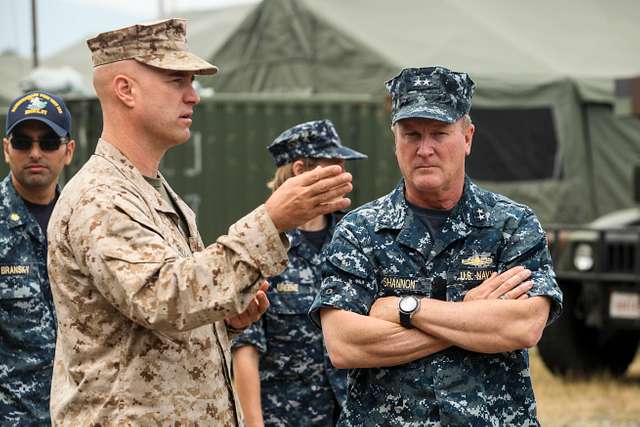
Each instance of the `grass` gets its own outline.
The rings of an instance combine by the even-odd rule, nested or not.
[[[543,363],[536,349],[532,349],[530,354],[533,385],[538,405],[538,417],[542,427],[640,427],[640,350],[625,376],[618,378],[604,376],[588,379],[565,379],[553,376]]]

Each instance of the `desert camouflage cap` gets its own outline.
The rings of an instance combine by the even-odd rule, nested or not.
[[[415,117],[428,118],[450,123],[455,122],[470,111],[472,98],[475,88],[475,84],[467,74],[456,72],[440,66],[435,67],[413,68],[402,69],[401,73],[384,84],[392,97],[392,125],[402,119]]]
[[[353,149],[343,146],[332,122],[328,120],[317,120],[299,124],[283,132],[267,147],[274,159],[278,167],[301,158],[314,158],[335,159],[354,160],[367,158],[367,156]]]
[[[167,20],[135,25],[111,31],[101,33],[91,39],[87,40],[87,44],[92,54],[93,67],[123,60],[132,59],[144,64],[163,69],[179,71],[190,71],[199,74],[213,74],[217,72],[217,67],[188,51],[186,36],[186,20],[173,18]]]

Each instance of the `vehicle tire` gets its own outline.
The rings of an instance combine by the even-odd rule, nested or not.
[[[561,375],[588,376],[601,373],[609,373],[615,376],[623,375],[634,358],[640,338],[640,333],[636,331],[625,331],[621,330],[609,331],[586,326],[580,315],[579,299],[580,285],[576,283],[569,283],[561,286],[563,293],[563,311],[561,315],[553,324],[546,328],[538,345],[539,352],[544,363],[553,373]]]

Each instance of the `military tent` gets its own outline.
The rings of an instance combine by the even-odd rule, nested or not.
[[[633,166],[640,163],[640,119],[616,111],[615,81],[640,75],[640,56],[637,52],[640,35],[640,4],[633,0],[598,1],[588,0],[517,2],[506,0],[446,1],[426,0],[265,0],[249,14],[211,58],[223,71],[210,82],[217,92],[303,94],[367,94],[384,102],[384,82],[404,67],[438,64],[469,73],[478,85],[472,115],[477,128],[473,151],[467,166],[468,173],[484,185],[534,207],[544,222],[585,222],[607,212],[632,205]],[[384,134],[379,143],[388,143],[391,134]],[[389,162],[395,161],[389,151]]]
[[[255,4],[244,4],[235,6],[203,10],[198,10],[176,13],[177,17],[181,17],[188,20],[188,30],[187,37],[190,50],[204,57],[210,57],[220,47],[243,20],[256,6]],[[91,86],[92,74],[91,56],[85,41],[96,34],[88,34],[87,36],[65,49],[43,60],[42,66],[49,68],[70,67],[80,73],[84,78],[87,85]]]
[[[26,75],[32,67],[28,60],[10,51],[6,51],[1,53],[0,54],[0,106],[5,106],[22,92],[19,86],[20,77]]]

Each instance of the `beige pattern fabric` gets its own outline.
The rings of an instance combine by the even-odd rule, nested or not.
[[[188,222],[190,236],[186,237],[180,231],[176,212],[114,146],[101,139],[95,154],[66,186],[51,217],[49,229],[49,273],[58,319],[58,334],[51,397],[52,424],[56,426],[169,425],[232,426],[238,423],[230,376],[229,342],[223,318],[244,310],[256,292],[261,278],[279,274],[287,264],[287,248],[262,205],[230,227],[228,234],[205,249],[198,233],[193,212],[169,189]]]
[[[144,24],[138,24],[124,28],[101,33],[86,42],[91,52],[94,67],[118,61],[129,59],[134,59],[139,62],[159,68],[178,71],[193,71],[197,74],[214,74],[218,71],[217,67],[188,51],[186,33],[186,20],[176,18]]]

